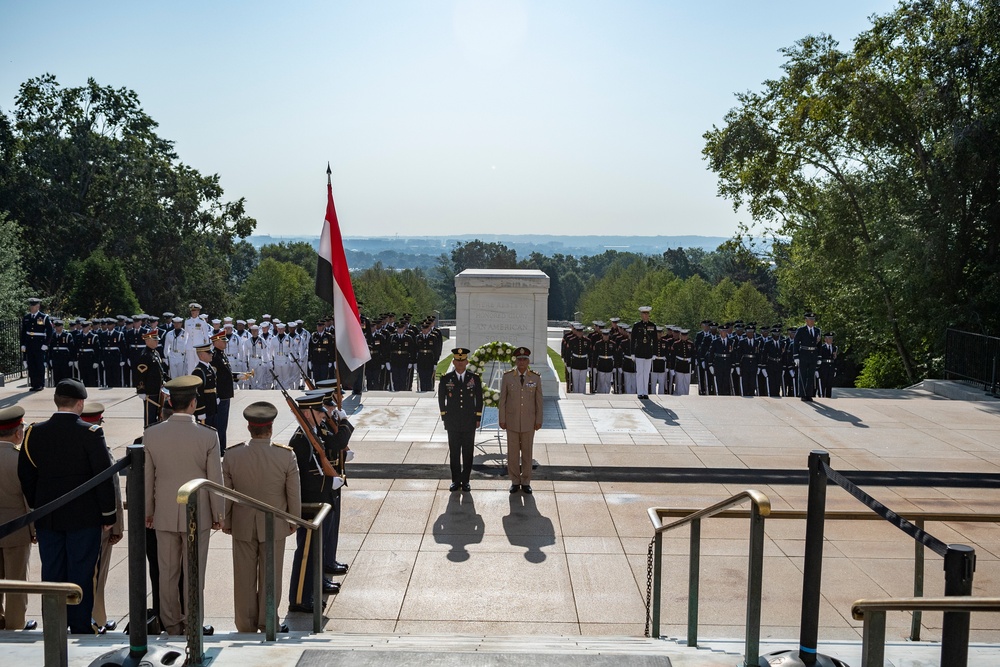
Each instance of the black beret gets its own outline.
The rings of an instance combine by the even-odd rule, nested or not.
[[[55,396],[60,396],[78,399],[86,399],[88,395],[86,388],[80,381],[73,379],[62,379],[57,385],[55,389]]]

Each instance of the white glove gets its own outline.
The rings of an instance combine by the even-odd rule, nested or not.
[[[409,364],[408,368],[409,370],[413,370],[415,365],[413,364]]]
[[[791,377],[794,378],[795,376],[795,371],[794,369],[790,369],[789,372]]]
[[[387,371],[391,370],[391,365],[388,361],[387,363],[386,361],[385,368]]]
[[[339,420],[346,419],[347,415],[346,411],[339,409],[334,409],[333,414],[335,418]]]
[[[119,362],[119,364],[122,368],[123,367],[125,366],[125,363],[125,362],[123,361]]]
[[[631,360],[634,361],[636,360],[636,356],[634,354],[630,354],[632,355],[629,355]]]
[[[22,345],[20,348],[20,350],[22,353],[26,352],[26,346]]]
[[[218,397],[216,397],[216,403],[217,405],[221,404],[221,399]]]
[[[28,364],[26,360],[22,362],[22,365],[25,370],[26,369],[28,368]]]
[[[41,347],[42,352],[43,351],[47,351],[49,349],[47,345],[43,344]]]
[[[736,367],[736,374],[739,376],[741,376],[741,369],[740,367]]]
[[[345,483],[342,477],[335,477],[332,484],[333,486],[333,490],[336,490],[342,487]]]
[[[794,360],[794,364],[797,368],[800,364],[800,360],[797,358],[795,358]]]
[[[814,374],[814,375],[817,380],[819,379],[819,374],[817,370]]]
[[[70,361],[69,364],[71,368],[75,368],[78,366],[78,362],[76,361]]]
[[[99,367],[99,363],[93,363],[92,367],[95,369],[98,369]]]
[[[312,362],[307,362],[307,370],[311,372],[313,368],[313,366]]]
[[[768,376],[767,370],[766,369],[762,369],[761,372],[764,378],[767,378]]]
[[[709,365],[708,369],[711,374],[714,375],[715,373],[714,367],[713,365]]]
[[[350,462],[354,460],[355,456],[355,454],[353,450],[348,450],[345,454],[345,460],[346,462]]]

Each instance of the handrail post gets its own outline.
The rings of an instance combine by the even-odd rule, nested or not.
[[[314,530],[313,541],[315,547],[314,551],[313,570],[314,574],[313,583],[314,588],[313,593],[313,633],[320,633],[322,630],[322,616],[324,604],[323,591],[324,574],[323,567],[323,523],[318,528]],[[330,520],[328,515],[326,520]]]
[[[925,546],[919,541],[914,539],[914,574],[913,597],[922,597],[924,592],[925,554]],[[920,641],[922,618],[922,610],[913,610],[911,620],[911,630],[909,638],[912,641]],[[925,524],[924,519],[915,519],[915,525],[923,531]]]
[[[884,667],[885,640],[886,610],[866,610],[863,623],[862,656],[862,662],[861,667]]]
[[[129,656],[137,660],[148,652],[147,606],[146,595],[147,572],[146,568],[145,485],[144,468],[145,464],[144,447],[140,445],[128,445],[127,450],[130,461],[127,478],[128,534],[129,626]]]
[[[968,649],[971,612],[947,612],[943,614],[941,651],[941,667],[966,667],[968,660]],[[966,545],[950,544],[944,557],[945,583],[945,596],[967,596],[972,594],[972,585],[976,559],[974,549]]]
[[[266,619],[265,623],[266,641],[276,641],[276,607],[275,574],[274,514],[270,512],[265,512],[265,609]]]
[[[65,667],[68,665],[67,627],[67,600],[65,592],[44,592],[42,596],[42,604],[44,659],[45,665]]]
[[[828,478],[822,463],[829,464],[830,456],[826,451],[814,450],[809,456],[808,516],[806,522],[806,527],[803,574],[803,586],[800,631],[799,657],[804,664],[809,665],[815,664],[817,659],[818,629],[821,600],[821,584],[826,497]]]
[[[700,558],[701,519],[696,519],[691,522],[690,529],[688,599],[687,642],[688,647],[697,647],[698,633]]]
[[[661,593],[662,583],[662,556],[663,532],[656,532],[654,536],[653,569],[653,585],[652,608],[652,638],[660,638]]]
[[[187,603],[186,637],[187,641],[187,653],[186,666],[201,667],[204,657],[202,604],[201,595],[201,578],[199,552],[198,499],[199,493],[191,493],[187,503],[187,553],[188,571],[185,583]]]
[[[747,608],[745,634],[745,667],[758,667],[759,661],[760,625],[762,586],[763,552],[764,544],[764,518],[761,514],[755,501],[751,505],[751,514],[747,598]]]

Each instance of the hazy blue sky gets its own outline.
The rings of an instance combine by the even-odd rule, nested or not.
[[[325,168],[330,161],[338,210],[344,235],[410,235],[495,232],[566,234],[733,234],[741,217],[716,195],[716,181],[701,158],[702,135],[734,105],[734,92],[759,88],[762,80],[780,76],[780,49],[808,34],[829,33],[845,47],[869,25],[868,16],[889,12],[896,3],[884,0],[718,2],[545,0],[458,0],[321,2],[136,2],[0,0],[0,108],[10,113],[20,83],[49,71],[65,86],[81,85],[91,76],[101,84],[134,89],[164,138],[174,141],[181,160],[205,173],[220,173],[227,200],[245,196],[259,234],[318,235],[325,207]]]

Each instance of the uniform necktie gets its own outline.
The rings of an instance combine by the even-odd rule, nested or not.
[[[809,335],[811,336],[815,335],[813,333],[813,328],[811,327],[809,327]]]
[[[524,384],[524,375],[522,374],[518,377],[520,377],[520,382],[523,387]]]
[[[459,384],[463,383],[464,381],[464,374],[459,374],[458,376],[458,380]]]

